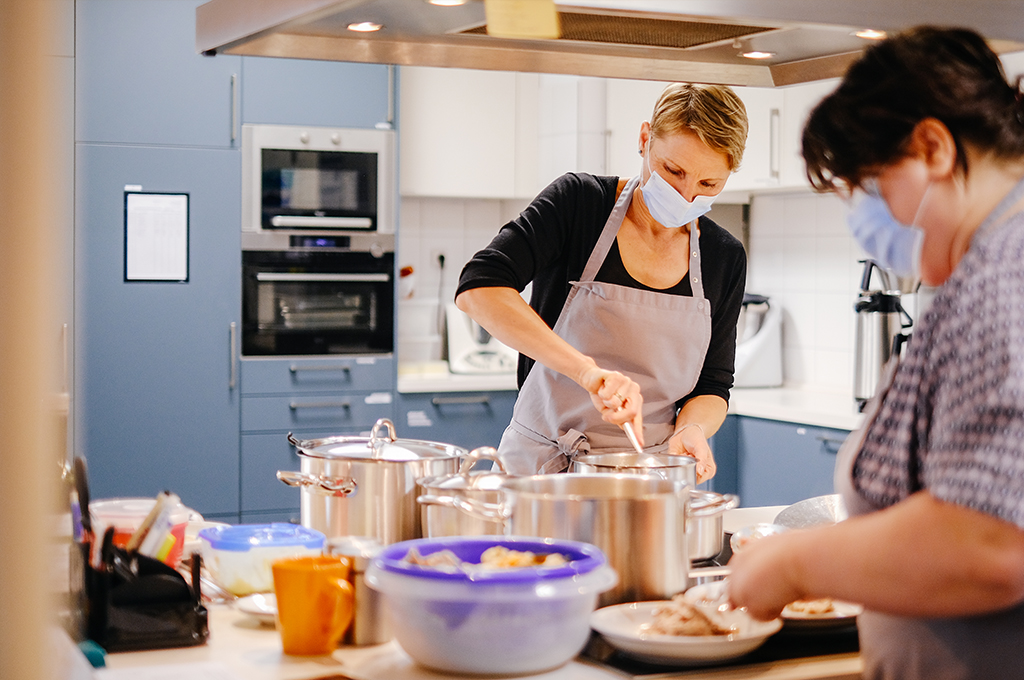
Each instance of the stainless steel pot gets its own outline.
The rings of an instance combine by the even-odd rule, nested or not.
[[[502,534],[504,530],[502,519],[487,519],[462,511],[461,507],[480,503],[493,505],[501,501],[500,487],[510,478],[493,447],[481,447],[471,451],[463,461],[458,474],[420,479],[419,484],[425,493],[417,498],[421,506],[421,521],[425,537],[470,536]],[[473,471],[474,466],[482,460],[493,461],[498,471]]]
[[[690,583],[686,520],[690,500],[689,487],[650,475],[556,474],[508,478],[500,488],[501,501],[494,504],[474,501],[456,504],[460,510],[485,520],[502,522],[506,533],[510,535],[579,540],[597,545],[606,555],[610,564],[619,574],[619,585],[600,596],[600,606],[624,602],[667,598],[686,589]]]
[[[394,423],[383,418],[374,425],[369,437],[341,436],[310,440],[299,440],[289,434],[288,439],[296,448],[301,459],[300,472],[278,471],[277,478],[286,484],[300,488],[301,525],[322,531],[330,538],[345,536],[369,536],[385,544],[422,537],[420,514],[416,499],[421,491],[416,480],[455,473],[459,468],[460,459],[468,453],[465,449],[448,444],[416,440],[396,439]]]
[[[656,476],[692,487],[696,485],[696,461],[690,457],[666,454],[642,454],[627,452],[628,453],[577,454],[572,457],[573,472],[583,473],[644,474]],[[691,489],[690,521],[687,527],[689,556],[692,563],[711,559],[722,551],[724,545],[723,512],[738,506],[738,496]]]

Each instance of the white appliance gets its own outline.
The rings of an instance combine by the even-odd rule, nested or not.
[[[517,367],[518,353],[500,342],[462,311],[453,303],[449,303],[446,308],[449,371],[453,373],[468,374],[491,374],[514,373]]]
[[[737,330],[737,344],[735,358],[734,387],[777,387],[783,384],[782,365],[782,343],[781,339],[782,319],[782,309],[777,305],[771,305],[766,296],[745,295],[739,324]]]

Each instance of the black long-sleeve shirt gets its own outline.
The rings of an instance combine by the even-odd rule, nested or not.
[[[585,173],[568,173],[558,178],[545,188],[517,218],[504,225],[489,245],[471,258],[462,271],[456,295],[466,290],[483,287],[511,287],[521,292],[532,281],[533,286],[530,304],[549,327],[553,327],[564,305],[573,281],[579,280],[615,203],[619,178],[589,175]],[[697,383],[691,393],[678,402],[678,407],[694,396],[709,394],[728,400],[733,381],[737,321],[742,303],[746,273],[746,256],[741,243],[724,229],[705,216],[699,219],[699,238],[704,294],[710,303],[712,328],[709,348]],[[625,269],[616,242],[595,278],[599,281],[648,290],[654,290],[633,279]],[[532,359],[520,353],[517,384],[521,387],[534,363]],[[684,277],[676,286],[659,292],[678,295],[692,295],[689,277]]]

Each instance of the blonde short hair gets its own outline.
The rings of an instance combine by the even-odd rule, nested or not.
[[[726,86],[685,83],[672,83],[665,88],[655,105],[650,123],[652,136],[658,137],[690,130],[711,149],[724,153],[728,157],[730,170],[735,173],[741,163],[748,131],[748,121],[745,106],[732,89]]]

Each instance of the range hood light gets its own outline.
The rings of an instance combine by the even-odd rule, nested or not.
[[[881,40],[887,38],[887,33],[884,31],[872,29],[864,29],[852,33],[857,37],[870,40]]]
[[[464,4],[469,0],[425,0],[430,4],[438,6],[459,6]]]
[[[373,32],[378,31],[383,28],[382,24],[369,21],[365,21],[361,22],[353,23],[348,24],[347,29],[356,32]]]
[[[776,56],[776,52],[764,51],[749,51],[741,53],[741,56],[745,58],[758,60],[761,59],[768,59]]]

